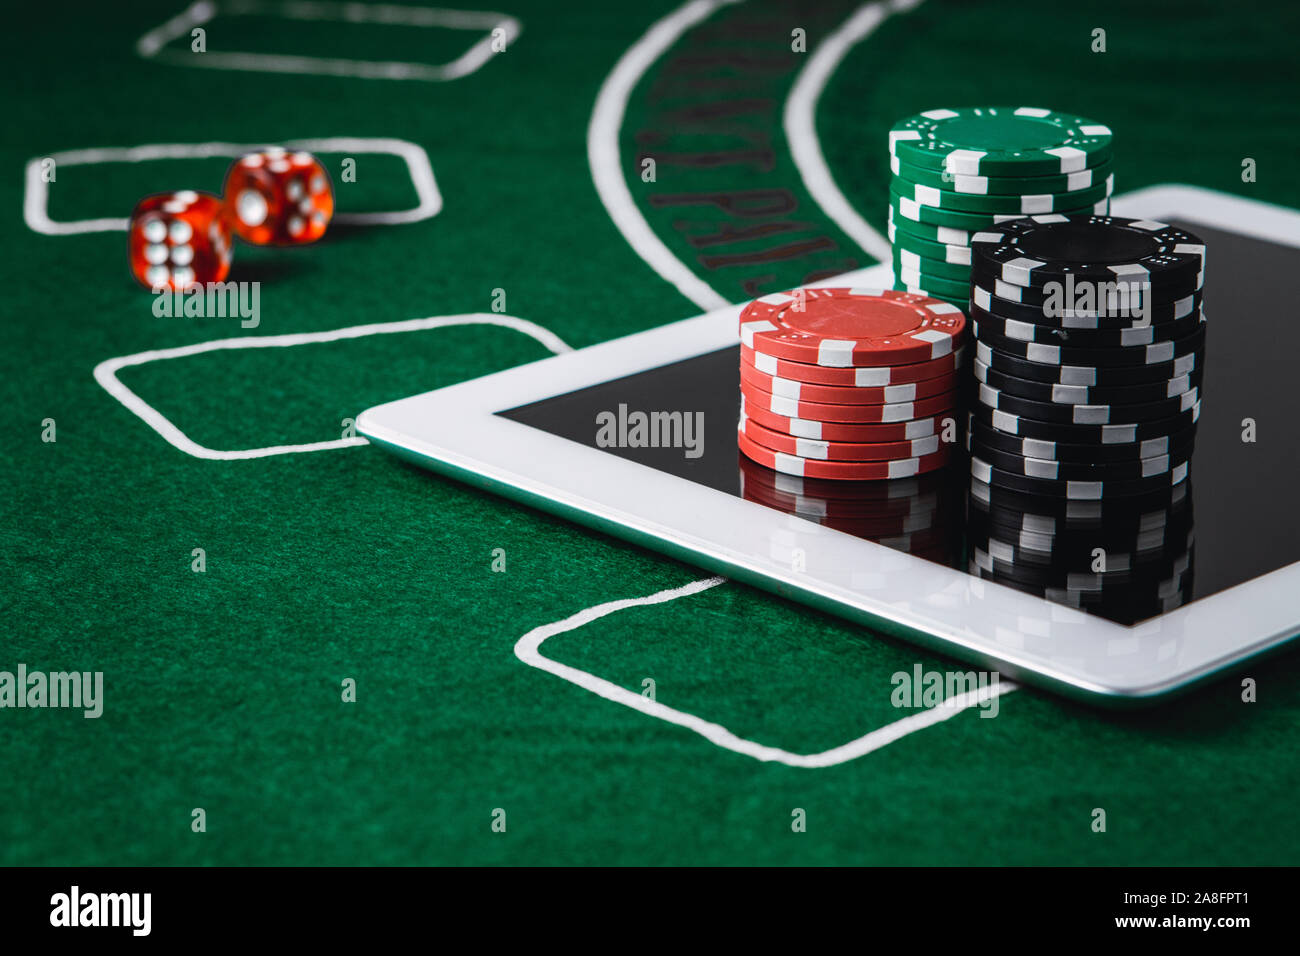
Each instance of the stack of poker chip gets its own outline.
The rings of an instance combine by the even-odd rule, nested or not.
[[[1018,575],[1080,594],[1112,584],[1135,600],[1134,589],[1157,602],[1176,596],[1190,568],[1190,520],[1172,505],[1190,498],[1186,487],[1195,440],[1205,356],[1206,324],[1201,307],[1205,246],[1195,235],[1164,223],[1105,216],[1042,215],[1011,221],[972,237],[971,319],[976,345],[973,367],[977,395],[967,422],[973,495],[1000,501],[1037,522],[989,521],[987,547],[974,551],[977,565],[1010,572],[1019,555]],[[1082,506],[1098,527],[1076,538],[1049,522]],[[1006,533],[1034,532],[1034,545],[1055,562],[1026,571],[1024,542]]]
[[[1057,212],[1107,214],[1113,186],[1111,133],[1108,127],[1088,119],[1034,107],[931,110],[900,122],[889,134],[892,173],[888,226],[897,288],[928,294],[966,307],[971,265],[970,238],[976,232],[1022,216]]]
[[[765,296],[748,304],[740,314],[740,374],[741,408],[737,440],[742,454],[774,472],[810,478],[863,481],[910,477],[942,467],[952,458],[952,440],[945,441],[944,421],[955,417],[966,317],[956,306],[925,296],[889,290],[836,288],[802,289]]]

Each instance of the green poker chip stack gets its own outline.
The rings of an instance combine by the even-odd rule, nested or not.
[[[896,289],[923,292],[965,308],[969,300],[971,236],[1006,220],[1045,213],[1076,214],[1108,214],[1113,185],[1111,133],[1108,127],[1087,118],[1034,107],[980,107],[926,111],[901,121],[889,133],[891,180],[888,233],[892,248]]]

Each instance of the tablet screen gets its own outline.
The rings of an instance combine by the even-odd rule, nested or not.
[[[847,482],[791,477],[757,465],[737,453],[735,433],[739,412],[739,347],[732,347],[502,412],[507,418],[709,487],[1077,607],[1130,624],[1300,560],[1300,509],[1293,499],[1300,460],[1297,434],[1300,319],[1292,305],[1291,276],[1300,271],[1300,250],[1190,222],[1180,223],[1203,238],[1208,248],[1204,300],[1207,330],[1201,410],[1188,479],[1164,495],[1112,513],[1109,500],[1028,507],[1024,497],[972,482],[964,455],[937,473],[894,481]]]

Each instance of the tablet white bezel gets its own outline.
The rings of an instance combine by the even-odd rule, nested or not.
[[[369,439],[426,467],[712,570],[1023,680],[1075,696],[1115,703],[1143,700],[1181,689],[1290,639],[1300,630],[1300,561],[1132,626],[1124,626],[815,524],[511,420],[496,413],[735,345],[739,306],[732,307],[369,409],[358,418],[358,430]],[[1300,247],[1300,213],[1189,187],[1158,187],[1115,200],[1115,213],[1133,217],[1187,219]],[[889,266],[878,266],[829,280],[825,285],[890,286]],[[805,568],[793,571],[793,549],[803,550]]]

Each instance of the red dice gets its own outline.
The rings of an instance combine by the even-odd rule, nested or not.
[[[243,156],[232,165],[226,176],[223,192],[228,223],[233,231],[248,242],[258,245],[295,245],[313,242],[323,235],[333,214],[334,202],[331,182],[322,164],[310,153],[289,151],[276,147]]]
[[[129,258],[131,270],[136,279],[150,289],[182,290],[196,284],[224,281],[229,272],[232,258],[230,229],[224,218],[222,202],[218,196],[192,191],[182,191],[146,197],[138,203],[131,217],[129,227]]]

